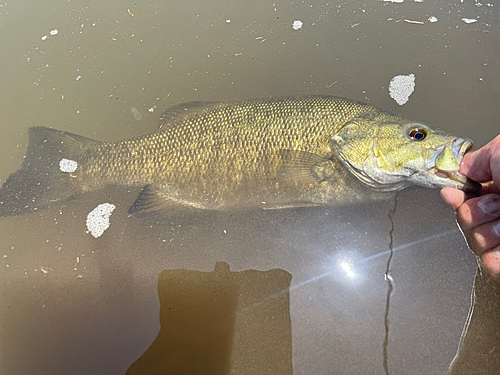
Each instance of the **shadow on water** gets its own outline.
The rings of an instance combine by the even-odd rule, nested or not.
[[[230,272],[228,263],[217,262],[213,272],[202,272],[190,270],[166,270],[161,273],[158,280],[158,292],[160,303],[160,332],[146,352],[129,367],[126,374],[227,374],[231,373],[276,374],[292,374],[292,344],[289,295],[288,290],[292,276],[288,272],[278,269],[263,271],[250,270],[238,272]]]

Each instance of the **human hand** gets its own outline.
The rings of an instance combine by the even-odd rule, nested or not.
[[[464,155],[459,172],[471,179],[483,184],[478,196],[471,196],[460,190],[448,187],[441,190],[441,196],[444,202],[452,206],[456,211],[458,223],[465,237],[469,247],[480,258],[484,269],[500,284],[500,136],[498,136],[478,151]]]

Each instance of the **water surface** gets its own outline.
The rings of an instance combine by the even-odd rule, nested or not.
[[[0,372],[9,374],[134,373],[131,365],[161,356],[162,337],[201,338],[207,325],[225,322],[216,369],[227,372],[243,360],[247,369],[261,369],[272,363],[281,363],[281,373],[382,374],[387,287],[384,277],[387,263],[392,200],[353,207],[190,215],[154,220],[138,220],[125,215],[139,190],[107,189],[43,212],[0,220],[0,279],[2,325]],[[453,1],[437,5],[433,2],[333,1],[274,2],[266,1],[116,2],[76,1],[35,3],[22,0],[0,4],[0,111],[0,181],[19,168],[24,156],[29,126],[47,126],[101,140],[126,138],[153,131],[163,110],[178,103],[199,100],[232,100],[296,94],[327,94],[360,100],[474,140],[479,147],[499,133],[500,41],[497,4]],[[454,223],[454,214],[440,202],[438,191],[414,190],[400,194],[395,216],[394,255],[389,273],[395,282],[389,312],[388,370],[392,374],[443,374],[454,357],[468,312],[476,264]],[[194,297],[201,279],[217,280],[216,264],[227,264],[235,284],[213,283],[215,291],[229,294],[222,310],[193,309],[193,323],[204,322],[198,332],[173,337],[163,297],[179,298],[177,286],[164,282],[173,278],[193,286]],[[99,239],[88,234],[85,222],[88,213],[105,201],[116,205],[108,229]],[[390,97],[388,87],[393,76],[415,74],[415,90],[402,107]],[[276,343],[267,335],[262,321],[274,316],[281,333]],[[211,352],[200,357],[187,353],[180,366],[210,361]],[[262,317],[245,324],[238,320],[251,315]],[[297,19],[304,24],[296,31],[292,26]],[[260,295],[247,285],[260,285]],[[468,24],[462,18],[478,19]]]

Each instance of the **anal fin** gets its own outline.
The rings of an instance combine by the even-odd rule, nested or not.
[[[203,209],[203,207],[198,207],[190,202],[185,201],[180,199],[176,199],[164,193],[149,183],[142,190],[133,204],[128,210],[128,214],[132,216],[141,217],[147,216],[151,214],[163,213],[170,215],[182,211],[186,211],[190,209]]]

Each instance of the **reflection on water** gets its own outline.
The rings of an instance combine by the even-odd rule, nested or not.
[[[126,5],[119,2],[33,2],[23,0],[0,3],[0,84],[0,183],[19,167],[26,149],[28,128],[39,124],[101,140],[123,139],[154,131],[161,111],[178,103],[200,100],[232,100],[299,94],[329,94],[361,100],[471,139],[480,147],[499,133],[500,42],[497,4],[470,1],[436,4],[432,2],[302,2],[152,1]],[[172,335],[162,295],[181,300],[179,280],[215,276],[214,265],[221,261],[231,265],[230,279],[244,279],[279,271],[275,284],[259,280],[254,291],[256,299],[290,285],[289,292],[259,304],[290,312],[282,317],[280,344],[284,371],[297,373],[383,374],[382,347],[387,286],[384,280],[390,224],[387,217],[391,201],[343,208],[313,208],[275,212],[245,212],[216,215],[180,215],[159,221],[127,218],[127,208],[140,191],[109,189],[43,212],[0,220],[0,372],[8,374],[124,374],[136,359],[137,370],[156,354]],[[440,201],[436,191],[417,190],[401,194],[395,216],[394,251],[390,274],[394,281],[389,318],[388,367],[390,374],[444,374],[456,353],[470,303],[470,295],[476,264],[455,225],[453,214]],[[491,371],[498,366],[497,301],[496,286],[478,276],[476,283],[476,303],[452,372],[469,374]],[[234,295],[217,308],[205,295],[199,296],[215,321],[223,321],[218,347],[236,349],[234,335],[241,328],[250,336],[260,316],[248,316],[250,326],[238,323],[238,303],[243,297]],[[108,229],[98,239],[87,233],[86,216],[103,201],[115,205]],[[402,107],[391,98],[388,88],[393,77],[415,75],[415,88]],[[195,294],[216,284],[183,284]],[[218,358],[214,365],[227,369],[231,357]],[[169,274],[177,288],[160,288]],[[210,321],[202,309],[195,311],[201,323]],[[292,29],[295,20],[303,22],[299,30]],[[208,333],[203,323],[198,332]],[[467,24],[462,18],[478,20]]]
[[[500,286],[480,267],[478,267],[472,297],[472,303],[468,318],[460,341],[460,345],[457,354],[450,367],[448,374],[454,375],[479,373],[490,374],[496,374],[500,368],[500,320],[497,318],[500,310]]]

